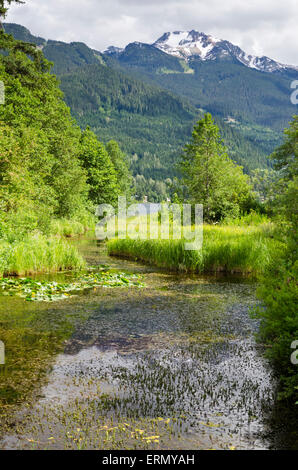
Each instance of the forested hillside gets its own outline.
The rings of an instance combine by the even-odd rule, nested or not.
[[[66,248],[61,259],[56,262],[46,248],[46,241],[39,242],[39,236],[55,234],[61,224],[73,224],[80,232],[94,222],[94,209],[96,204],[116,201],[119,194],[129,193],[129,177],[124,157],[115,143],[106,148],[90,130],[83,132],[73,119],[64,100],[55,75],[50,73],[50,64],[44,57],[41,51],[27,43],[15,40],[0,30],[0,80],[5,86],[5,104],[0,106],[0,187],[1,205],[0,228],[0,272],[18,272],[23,269],[27,247],[31,258],[27,265],[31,268],[40,262],[40,269],[51,269],[53,264],[58,268],[73,266]],[[18,243],[23,243],[24,239],[35,234],[33,239],[25,246],[20,246],[21,269],[15,259]],[[37,245],[41,250],[32,254]],[[44,261],[48,254],[50,259]]]
[[[278,73],[266,73],[246,67],[242,64],[230,61],[216,60],[204,62],[194,57],[187,63],[183,60],[165,53],[154,47],[144,44],[134,43],[128,45],[123,52],[109,56],[114,61],[127,71],[135,73],[140,77],[165,88],[187,99],[197,107],[204,108],[213,114],[224,118],[230,116],[239,121],[253,123],[272,128],[280,132],[289,121],[293,112],[293,106],[289,99],[290,93],[290,83],[295,77],[294,72],[289,70]]]
[[[178,174],[176,166],[182,148],[190,136],[193,125],[202,114],[211,107],[231,156],[234,160],[243,165],[246,172],[254,168],[267,166],[267,156],[280,141],[280,134],[272,129],[253,123],[227,119],[228,113],[228,103],[236,103],[239,110],[242,105],[234,92],[234,80],[226,81],[227,91],[220,90],[220,99],[216,102],[217,109],[212,105],[216,100],[216,77],[209,83],[213,71],[209,71],[204,82],[198,80],[192,69],[185,70],[185,63],[151,46],[129,45],[120,59],[97,52],[80,43],[65,43],[34,38],[26,28],[12,24],[5,24],[5,30],[20,39],[26,39],[42,48],[45,57],[54,63],[53,72],[59,75],[66,102],[70,107],[72,113],[83,130],[88,124],[99,138],[106,142],[115,138],[129,157],[132,170],[137,182],[137,192],[140,197],[145,194],[157,200],[169,194],[168,186]],[[222,102],[226,103],[226,112],[218,112]],[[164,89],[172,89],[176,95]],[[166,184],[165,179],[171,180]]]
[[[298,424],[297,203],[298,114],[290,102],[291,82],[298,68],[286,66],[266,57],[251,56],[229,42],[193,30],[167,32],[153,45],[134,43],[124,49],[110,48],[103,54],[79,42],[67,43],[35,37],[21,25],[1,24],[11,5],[30,3],[22,0],[0,0],[0,450],[97,450],[105,453],[102,464],[125,462],[111,453],[140,450],[156,454],[162,449],[227,450],[296,449]],[[41,21],[41,28],[52,28],[58,17],[61,21],[62,3],[53,13],[39,1],[33,2],[24,15],[29,22]],[[74,33],[80,35],[103,10],[96,2],[84,2],[84,11],[69,1],[79,19]],[[109,32],[124,19],[109,6]],[[67,34],[74,30],[73,18],[66,18]],[[206,10],[216,25],[215,6]],[[132,468],[137,457],[129,457]]]

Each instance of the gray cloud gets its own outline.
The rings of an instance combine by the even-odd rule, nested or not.
[[[161,0],[27,0],[25,5],[11,7],[6,21],[19,23],[29,28],[33,34],[40,35],[47,38],[67,41],[82,41],[99,50],[103,50],[110,45],[124,46],[133,41],[152,43],[166,31],[195,29],[229,40],[243,48],[246,52],[258,55],[265,55],[282,62],[297,65],[297,30],[298,10],[296,0],[248,0],[239,2],[238,0]]]

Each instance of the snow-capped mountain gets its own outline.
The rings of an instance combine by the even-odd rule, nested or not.
[[[125,49],[113,46],[110,46],[102,53],[110,55],[119,54]]]
[[[298,70],[298,67],[281,64],[265,56],[261,57],[246,54],[240,47],[234,45],[228,41],[216,38],[210,35],[192,30],[193,31],[180,31],[168,32],[164,34],[157,41],[153,43],[153,46],[170,55],[187,60],[194,57],[197,57],[204,61],[220,59],[226,59],[230,58],[238,61],[250,68],[265,72],[274,72],[289,69],[293,69]]]
[[[193,56],[199,56],[203,60],[207,60],[211,51],[212,51],[214,47],[220,40],[214,37],[194,31],[176,31],[174,32],[167,32],[156,41],[153,45],[162,51],[180,58],[187,58]]]

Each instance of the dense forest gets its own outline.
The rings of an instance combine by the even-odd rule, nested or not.
[[[39,50],[0,31],[0,79],[5,85],[5,105],[0,106],[0,153],[1,209],[0,230],[2,243],[1,250],[1,271],[10,271],[14,250],[9,244],[22,241],[26,235],[36,231],[46,235],[56,232],[52,220],[71,220],[86,228],[93,223],[95,205],[102,202],[115,201],[121,192],[129,195],[130,187],[127,163],[116,142],[110,144],[105,147],[89,129],[82,132],[71,116],[69,109],[66,105],[56,77],[50,73],[50,64]]]
[[[79,42],[68,44],[36,37],[20,25],[0,24],[0,82],[4,84],[5,100],[0,106],[0,282],[3,295],[21,297],[9,312],[0,312],[0,331],[8,351],[8,366],[1,369],[0,400],[4,413],[23,403],[29,408],[33,392],[54,355],[66,349],[73,358],[85,340],[88,351],[100,350],[101,363],[107,350],[122,361],[140,352],[141,362],[125,369],[121,361],[116,383],[125,378],[131,380],[122,390],[134,390],[131,377],[135,373],[137,396],[132,402],[93,388],[91,395],[97,397],[92,410],[105,416],[101,424],[95,420],[95,432],[103,431],[102,446],[124,446],[123,434],[115,445],[114,409],[118,414],[120,432],[127,432],[125,439],[131,447],[160,444],[157,428],[162,423],[172,439],[184,431],[182,408],[174,408],[180,398],[189,405],[191,422],[195,420],[190,398],[213,403],[212,420],[223,416],[216,400],[229,395],[253,402],[254,392],[245,388],[251,381],[252,350],[260,357],[253,338],[257,339],[278,378],[276,403],[282,403],[296,420],[298,399],[297,364],[289,359],[298,336],[297,293],[297,199],[298,117],[293,106],[284,105],[289,76],[261,74],[233,63],[203,65],[195,60],[188,65],[150,46],[134,43],[120,53],[102,54]],[[96,207],[100,204],[117,205],[118,196],[126,196],[129,201],[172,202],[183,217],[187,210],[184,204],[203,206],[204,225],[190,218],[179,237],[174,236],[174,206],[170,204],[169,230],[167,238],[162,236],[162,210],[157,217],[157,237],[135,238],[116,236],[102,244],[94,235]],[[226,371],[222,366],[241,342],[248,344],[247,367],[249,377],[240,391],[235,376],[225,389]],[[171,346],[170,355],[160,360],[161,379],[154,372],[158,362],[151,350],[163,342]],[[184,249],[188,234],[199,227],[203,236],[201,249]],[[203,381],[187,380],[178,374],[199,369],[208,360]],[[126,259],[129,269],[122,270],[102,264],[111,255]],[[27,302],[51,302],[64,300],[67,307],[34,308],[24,307]],[[62,428],[66,439],[81,431],[81,425],[64,432],[65,417],[63,413]],[[82,247],[92,229],[92,244],[88,259]],[[211,362],[218,366],[218,384],[214,385],[209,366]],[[0,1],[0,19],[14,0]],[[226,423],[214,424],[205,416],[204,429],[224,427]],[[255,418],[251,402],[247,408],[248,428]],[[240,284],[245,303],[236,304],[236,291]],[[149,394],[145,398],[143,378],[148,371]],[[149,417],[148,437],[143,440],[146,412]],[[82,406],[82,423],[90,430],[87,414]],[[154,330],[159,316],[168,329]],[[110,354],[102,376],[106,381],[111,362]],[[92,385],[92,380],[79,370],[80,379]],[[174,425],[170,428],[170,418],[164,409],[173,411]],[[71,442],[77,449],[84,438],[78,437]],[[149,269],[136,265],[136,260],[151,264]],[[253,289],[253,308],[248,297],[248,289]],[[271,405],[257,396],[267,412]],[[80,336],[77,330],[86,324],[89,328]],[[80,413],[74,412],[70,420],[72,426]],[[116,288],[115,297],[103,287]],[[166,361],[174,358],[173,371]],[[242,357],[235,354],[237,368]],[[53,273],[62,277],[52,282]],[[114,221],[119,225],[120,215],[116,214]],[[147,217],[143,225],[149,234]],[[65,239],[84,234],[70,242]],[[111,332],[105,337],[109,320]],[[165,403],[159,398],[165,390]],[[82,242],[81,253],[75,242]],[[235,406],[229,402],[228,414]],[[133,310],[135,317],[124,316]],[[146,371],[146,356],[151,364]],[[235,320],[233,331],[229,318]]]
[[[25,27],[13,24],[5,24],[5,30],[19,40],[27,40],[41,48],[46,58],[55,64],[51,70],[59,76],[66,103],[82,129],[89,125],[96,135],[105,143],[115,138],[128,156],[134,178],[136,194],[140,200],[145,194],[154,201],[171,197],[175,191],[171,186],[176,177],[180,176],[177,164],[186,140],[190,137],[193,124],[207,111],[211,112],[217,122],[231,158],[243,166],[247,174],[256,168],[270,168],[271,164],[267,157],[281,141],[281,130],[290,115],[289,105],[285,101],[287,78],[269,77],[235,65],[235,71],[226,79],[224,69],[229,64],[219,64],[217,69],[210,69],[205,65],[200,75],[185,73],[184,66],[178,59],[168,55],[151,46],[132,44],[118,57],[102,54],[79,42],[67,43],[34,37]],[[256,115],[264,116],[265,109],[260,107],[262,102],[261,89],[266,93],[266,112],[272,115],[272,106],[280,119],[275,130],[271,122],[259,121]],[[229,104],[229,108],[221,111],[211,106],[212,100],[216,100],[219,107],[222,100]],[[235,86],[246,102],[241,102],[236,98]],[[226,87],[217,89],[218,74],[224,76],[218,81]],[[181,73],[176,75],[160,72],[168,69]],[[217,90],[218,95],[209,96],[210,90]],[[206,83],[206,91],[199,83]],[[244,82],[247,92],[242,93]],[[237,116],[241,111],[241,119]]]

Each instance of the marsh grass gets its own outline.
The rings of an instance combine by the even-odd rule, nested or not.
[[[90,223],[82,222],[76,220],[60,219],[55,219],[51,221],[50,230],[51,234],[69,238],[80,235],[84,235],[89,228],[93,228],[94,224]]]
[[[0,242],[0,273],[2,276],[7,275],[26,275],[34,273],[51,272],[73,269],[80,269],[85,266],[85,262],[75,247],[65,241],[65,240],[53,237],[48,238],[39,234],[34,235],[29,235],[22,241],[15,242],[11,244],[7,242]]]
[[[85,267],[85,262],[75,246],[69,243],[64,239],[83,235],[89,230],[94,229],[95,225],[94,216],[85,210],[82,214],[78,214],[75,219],[53,219],[45,232],[41,232],[37,227],[33,226],[31,232],[26,229],[26,231],[20,229],[19,225],[13,229],[7,226],[1,235],[0,242],[0,276],[15,275],[19,275],[23,276],[35,273],[51,272],[55,272],[63,270],[80,269]]]
[[[226,226],[204,225],[203,232],[203,245],[202,250],[192,251],[185,250],[185,240],[164,240],[114,239],[107,242],[109,255],[128,257],[146,262],[174,271],[197,273],[217,272],[236,273],[260,273],[269,263],[273,252],[283,249],[281,243],[271,237],[274,229],[271,224],[266,223],[256,226]]]

